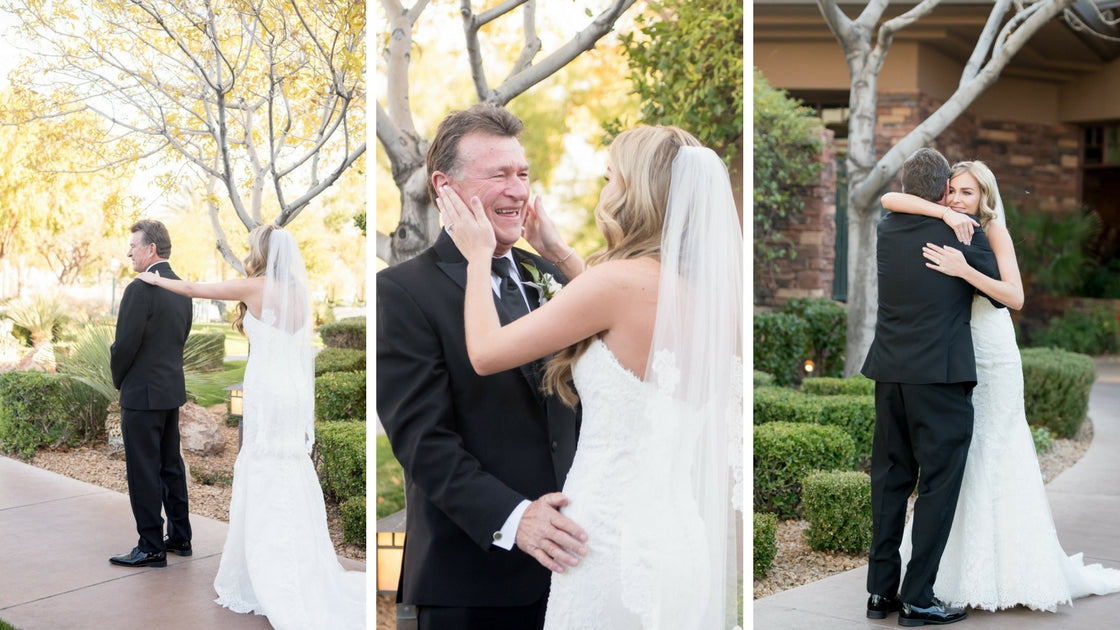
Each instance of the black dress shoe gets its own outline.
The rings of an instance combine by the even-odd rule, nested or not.
[[[884,619],[888,614],[899,611],[901,607],[901,603],[897,596],[889,597],[876,594],[871,594],[868,600],[866,617],[873,619]]]
[[[907,627],[914,627],[926,625],[941,625],[953,623],[963,620],[967,617],[967,612],[962,608],[950,607],[934,597],[933,602],[927,607],[920,607],[903,603],[899,612],[898,624]]]
[[[141,551],[137,546],[131,552],[111,557],[109,561],[113,564],[122,566],[133,567],[167,567],[166,554],[162,551],[150,553]]]
[[[178,542],[165,538],[164,541],[167,552],[176,554],[180,556],[191,556],[193,552],[190,541],[182,542]]]

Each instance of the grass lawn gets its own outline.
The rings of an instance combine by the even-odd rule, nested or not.
[[[387,436],[379,435],[376,439],[376,481],[377,501],[376,518],[379,519],[404,509],[405,505],[403,468],[393,455]]]
[[[248,355],[248,339],[239,333],[228,323],[223,322],[221,323],[195,323],[191,329],[191,333],[212,333],[219,332],[225,334],[225,355],[244,356]]]

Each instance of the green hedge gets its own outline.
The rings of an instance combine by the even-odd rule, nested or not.
[[[826,396],[837,395],[874,395],[875,382],[862,375],[858,374],[849,378],[829,377],[820,377],[806,378],[801,382],[800,389],[801,393]]]
[[[104,433],[109,401],[92,387],[67,376],[36,371],[12,371],[0,374],[0,447],[24,458],[30,458],[38,447],[65,445],[76,446]]]
[[[758,370],[753,370],[753,387],[756,388],[770,386],[775,386],[775,380],[773,376],[765,372]]]
[[[333,348],[342,348],[362,350],[366,350],[366,317],[349,317],[335,322],[321,325],[318,329],[319,335],[326,347]]]
[[[315,378],[315,417],[317,421],[355,421],[364,422],[366,418],[366,370],[352,372],[330,372]]]
[[[776,385],[787,386],[796,382],[801,364],[805,357],[805,350],[809,341],[809,324],[798,316],[787,313],[759,313],[754,316],[753,358],[755,368],[773,376]]]
[[[1025,408],[1028,423],[1034,426],[1044,426],[1059,438],[1069,438],[1076,434],[1087,414],[1090,389],[1096,378],[1095,366],[1091,357],[1058,349],[1026,348],[1021,351],[1023,367]]]
[[[195,332],[187,337],[183,352],[184,362],[184,369],[188,371],[207,372],[220,371],[224,368],[225,346],[225,334],[220,332],[207,333]]]
[[[366,488],[366,459],[365,455],[366,427],[365,423],[349,422],[317,423],[316,430],[316,440],[313,456],[322,486],[325,494],[340,504],[352,497],[364,497]]]
[[[1113,312],[1106,308],[1098,306],[1090,311],[1071,310],[1059,317],[1051,318],[1047,327],[1033,334],[1031,338],[1031,345],[1037,347],[1052,347],[1088,355],[1114,354],[1119,350],[1118,343],[1120,339],[1120,323]]]
[[[854,458],[855,448],[852,438],[839,427],[787,422],[773,422],[754,427],[754,511],[775,513],[781,518],[797,518],[801,499],[801,482],[808,473],[818,470],[834,470],[850,468]]]
[[[366,511],[366,498],[362,496],[354,496],[343,502],[339,507],[344,541],[350,543],[366,543],[366,526],[367,522]]]
[[[753,575],[756,579],[764,577],[771,567],[777,552],[777,516],[771,513],[763,513],[753,512]]]
[[[804,355],[814,361],[814,376],[841,377],[844,372],[847,319],[846,308],[827,298],[794,298],[786,302],[783,312],[795,315],[806,322],[808,338]]]
[[[320,376],[326,373],[335,372],[350,372],[366,370],[366,351],[348,348],[335,348],[327,347],[317,353],[314,364],[315,376]]]
[[[862,553],[868,550],[871,542],[872,528],[871,493],[870,477],[867,473],[852,471],[822,471],[808,474],[803,481],[802,510],[809,527],[806,532],[806,539],[812,549],[819,551],[838,551],[846,553]]]
[[[852,438],[854,449],[851,460],[845,464],[845,468],[854,468],[870,458],[874,434],[875,418],[874,397],[865,395],[833,395],[823,396],[801,393],[788,388],[766,387],[754,390],[753,413],[755,425],[777,422],[788,422],[835,426],[841,429]]]
[[[384,518],[405,508],[404,474],[402,466],[395,457],[387,437],[379,434],[376,438],[376,519]]]

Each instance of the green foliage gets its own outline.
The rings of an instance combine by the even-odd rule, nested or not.
[[[759,313],[753,317],[754,338],[753,347],[754,367],[773,376],[776,385],[787,386],[795,382],[809,342],[809,324],[798,316],[788,313]]]
[[[1005,208],[1008,224],[1014,226],[1017,239],[1015,246],[1024,286],[1028,294],[1038,291],[1061,295],[1068,294],[1083,284],[1090,260],[1086,255],[1086,247],[1100,227],[1099,216],[1088,210],[1060,213],[1035,208],[1019,210],[1013,203],[1006,203]]]
[[[820,377],[806,378],[801,382],[800,391],[805,394],[811,394],[824,396],[839,395],[865,395],[874,396],[875,382],[860,374],[847,378],[827,377]]]
[[[357,422],[317,423],[316,430],[316,442],[312,454],[325,495],[340,504],[352,497],[364,497],[366,488],[366,459],[365,454],[366,424]]]
[[[220,332],[193,332],[187,337],[183,352],[184,369],[189,371],[206,372],[218,371],[222,369],[225,355],[225,334]]]
[[[1030,427],[1034,447],[1037,454],[1041,454],[1047,452],[1053,446],[1052,439],[1052,433],[1046,427]]]
[[[803,481],[802,507],[805,518],[809,523],[806,538],[811,548],[818,551],[838,551],[846,553],[861,553],[869,550],[872,533],[871,486],[869,474],[853,471],[824,471],[808,474]]]
[[[66,353],[58,355],[58,372],[84,383],[99,393],[107,401],[116,400],[118,396],[112,377],[110,363],[110,347],[114,340],[115,327],[88,325],[77,328]]]
[[[345,372],[362,371],[366,369],[366,354],[365,350],[346,348],[333,348],[329,347],[323,349],[316,355],[314,372],[316,376],[331,372]]]
[[[66,376],[36,371],[13,371],[0,374],[0,447],[29,459],[38,447],[62,445],[77,446],[103,433],[109,402],[94,388]]]
[[[775,379],[771,374],[758,370],[753,370],[753,387],[755,388],[771,386],[775,386]]]
[[[806,187],[816,180],[821,168],[819,131],[821,124],[814,111],[802,105],[783,91],[774,89],[756,68],[754,74],[754,110],[753,164],[754,268],[757,286],[761,277],[772,274],[777,270],[781,261],[795,257],[794,244],[786,237],[785,228],[789,221],[797,217],[802,207],[802,198]]]
[[[1089,312],[1072,310],[1059,317],[1051,318],[1048,326],[1032,335],[1031,345],[1037,347],[1050,347],[1059,348],[1072,352],[1090,355],[1115,354],[1120,348],[1120,322],[1113,313],[1104,307],[1098,307]]]
[[[365,350],[366,346],[366,317],[350,317],[334,322],[321,325],[318,329],[319,336],[327,348],[343,348]]]
[[[753,517],[753,575],[756,579],[764,577],[771,567],[777,552],[777,518],[775,514],[754,512]]]
[[[651,0],[648,11],[635,18],[636,32],[622,32],[619,37],[629,62],[631,86],[642,102],[640,115],[643,123],[678,126],[692,133],[704,144],[729,160],[742,152],[743,84],[743,4],[737,0],[716,0],[700,3],[683,0]],[[603,126],[612,137],[629,125],[617,120]]]
[[[1091,357],[1058,349],[1036,348],[1026,348],[1021,351],[1023,368],[1025,409],[1028,423],[1044,427],[1060,438],[1069,438],[1076,434],[1087,415],[1090,389],[1096,378],[1096,369]]]
[[[774,512],[781,518],[796,518],[800,509],[802,480],[808,473],[818,470],[836,470],[849,468],[854,457],[855,447],[852,438],[839,427],[787,422],[773,422],[754,427],[754,511]]]
[[[862,394],[849,395],[837,394],[823,396],[800,393],[788,388],[765,387],[755,390],[753,400],[753,416],[755,425],[778,422],[792,422],[833,426],[842,430],[852,439],[853,447],[852,459],[843,463],[845,468],[858,466],[870,457],[874,433],[875,413],[873,396]]]
[[[356,421],[364,423],[366,416],[366,370],[351,372],[330,372],[315,378],[315,417],[317,421]]]
[[[67,304],[57,297],[48,295],[40,295],[32,298],[13,303],[6,308],[4,315],[13,321],[13,329],[18,328],[27,332],[27,338],[35,345],[55,341],[61,327],[69,321]]]
[[[377,504],[376,517],[380,519],[397,512],[405,508],[404,476],[402,466],[393,454],[390,444],[386,436],[377,436],[376,445],[376,480]]]
[[[1120,259],[1110,259],[1102,263],[1090,264],[1091,268],[1085,275],[1082,285],[1076,294],[1084,297],[1108,299],[1120,299]]]
[[[231,470],[213,470],[196,466],[191,466],[189,470],[191,477],[199,484],[213,486],[232,486],[233,474]]]
[[[805,350],[805,358],[812,359],[815,365],[814,376],[839,377],[843,375],[846,339],[847,315],[846,308],[829,299],[819,298],[795,298],[787,301],[782,311],[798,316],[807,323],[808,344]]]
[[[344,541],[350,543],[366,543],[366,498],[362,496],[353,496],[341,503],[339,507]]]

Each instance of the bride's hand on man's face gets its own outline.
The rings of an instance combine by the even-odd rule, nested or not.
[[[560,259],[569,248],[564,241],[555,225],[545,211],[540,195],[536,195],[531,201],[527,201],[524,209],[525,217],[523,227],[524,237],[536,252],[552,260]]]
[[[923,256],[927,261],[926,266],[947,275],[957,277],[963,277],[964,273],[970,268],[961,251],[950,246],[940,246],[928,242],[922,249]]]
[[[443,217],[444,224],[454,243],[468,260],[479,260],[492,257],[496,246],[496,238],[492,226],[478,197],[471,197],[469,207],[456,191],[445,185],[439,189],[436,202]]]

